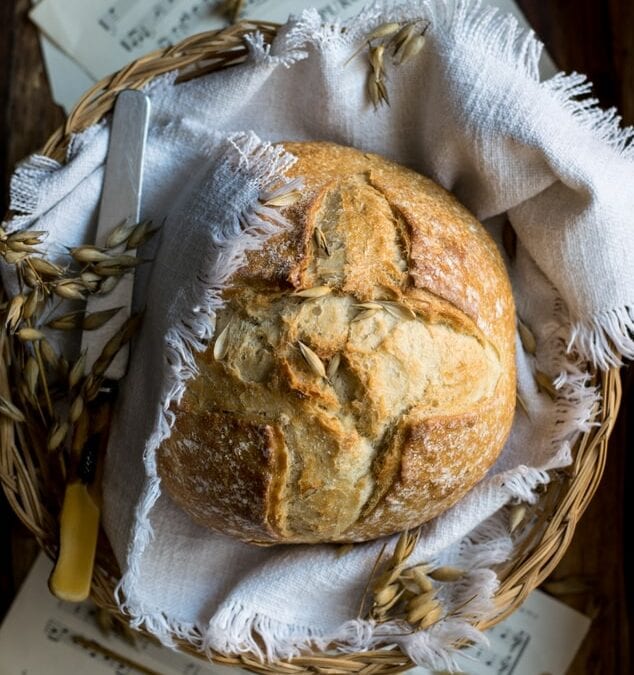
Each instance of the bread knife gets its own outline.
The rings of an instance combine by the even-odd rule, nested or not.
[[[60,533],[58,558],[49,581],[49,587],[55,596],[63,600],[77,602],[85,600],[90,591],[100,519],[99,457],[103,456],[107,442],[110,404],[100,406],[98,414],[89,416],[89,426],[84,447],[72,449],[79,455],[79,461],[70,470],[60,517]],[[150,99],[140,91],[125,90],[118,95],[114,109],[94,246],[105,248],[108,237],[115,227],[124,222],[131,224],[139,223],[144,158],[150,111]],[[121,309],[99,329],[82,333],[81,350],[85,355],[86,373],[90,372],[109,340],[120,331],[131,316],[134,285],[134,270],[121,276],[116,286],[107,294],[90,294],[86,302],[86,314],[117,308]],[[116,391],[116,382],[125,375],[130,348],[125,344],[104,372],[103,397],[111,399]],[[125,244],[108,252],[114,255],[124,252]],[[125,255],[135,255],[136,251],[126,250]]]

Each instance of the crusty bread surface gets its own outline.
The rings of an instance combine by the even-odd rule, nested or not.
[[[509,433],[515,408],[514,305],[506,270],[495,244],[480,224],[449,192],[417,173],[378,156],[327,143],[284,143],[285,149],[299,159],[288,175],[304,179],[301,201],[280,210],[292,225],[269,239],[260,250],[248,252],[246,264],[233,277],[224,292],[225,305],[216,318],[215,340],[227,326],[225,355],[215,360],[212,344],[196,357],[199,370],[177,408],[173,432],[158,451],[158,467],[164,489],[195,521],[217,531],[259,544],[363,541],[417,526],[448,509],[482,478],[495,461]],[[324,366],[326,377],[303,354],[299,343],[305,344]],[[329,292],[311,299],[296,295],[297,291],[326,286]]]

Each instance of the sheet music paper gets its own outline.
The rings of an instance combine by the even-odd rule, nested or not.
[[[246,675],[247,671],[204,662],[166,649],[142,637],[138,637],[136,648],[116,635],[106,636],[98,628],[92,603],[71,604],[59,601],[48,592],[47,581],[53,564],[41,553],[0,629],[0,675],[67,675],[71,673],[97,675],[137,675],[142,672],[151,675]],[[470,648],[460,660],[461,666],[468,675],[564,675],[590,625],[588,618],[541,592],[535,590],[516,613],[486,633],[491,643],[488,647]],[[410,670],[410,675],[432,675],[428,670],[417,668]],[[129,665],[128,660],[144,668],[140,670]]]
[[[99,629],[96,620],[95,606],[89,602],[74,604],[59,601],[48,592],[47,583],[53,565],[44,554],[40,554],[35,563],[0,629],[0,675],[67,675],[71,673],[79,675],[136,675],[140,673],[155,675],[237,675],[246,671],[210,664],[169,650],[140,636],[136,638],[137,646],[133,647],[121,637],[104,635]],[[125,660],[133,661],[147,670],[140,670],[128,665]]]
[[[37,5],[30,15],[43,33],[42,46],[54,100],[68,111],[82,92],[102,77],[115,71],[151,50],[169,46],[194,33],[219,28],[227,24],[217,9],[220,0],[89,0],[37,0]],[[247,0],[243,15],[250,18],[282,22],[291,14],[313,6],[318,8],[326,20],[354,16],[368,0]],[[514,14],[525,28],[529,26],[513,0],[484,0],[490,4]],[[549,77],[556,70],[546,54],[542,63],[542,76]]]

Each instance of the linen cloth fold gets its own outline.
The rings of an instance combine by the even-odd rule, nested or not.
[[[135,625],[143,625],[168,645],[176,634],[203,649],[234,653],[249,651],[270,659],[292,656],[308,646],[357,650],[398,643],[416,662],[434,667],[453,668],[451,644],[455,639],[482,639],[470,623],[491,613],[497,581],[492,566],[512,555],[515,545],[504,506],[513,501],[534,501],[536,488],[550,480],[549,470],[569,464],[571,447],[580,431],[588,430],[599,394],[589,385],[589,364],[605,368],[634,355],[634,221],[634,168],[631,129],[621,129],[616,112],[598,110],[584,78],[576,74],[538,81],[539,44],[510,18],[466,1],[453,7],[440,0],[422,0],[400,5],[378,2],[344,25],[323,24],[316,11],[307,11],[281,28],[271,46],[256,32],[247,39],[250,53],[246,63],[178,85],[168,76],[152,84],[153,119],[148,141],[142,215],[163,223],[160,238],[143,253],[155,262],[138,272],[134,302],[147,311],[121,390],[109,445],[104,486],[104,525],[123,572],[118,598]],[[162,493],[153,453],[170,429],[170,404],[177,401],[195,370],[194,355],[211,338],[222,287],[249,248],[261,246],[285,221],[261,217],[262,197],[281,187],[293,158],[273,143],[283,140],[329,140],[380,153],[436,179],[478,216],[501,245],[502,226],[508,218],[518,236],[516,255],[507,261],[519,316],[537,336],[537,355],[525,354],[518,339],[518,390],[529,414],[518,408],[510,437],[495,467],[458,505],[425,526],[410,561],[448,561],[466,569],[466,577],[444,589],[440,597],[448,615],[429,630],[406,635],[397,621],[378,625],[357,615],[363,591],[382,542],[368,542],[339,557],[331,545],[254,547],[197,527]],[[20,213],[9,226],[48,229],[50,253],[90,240],[101,188],[108,133],[107,121],[74,138],[65,166],[35,155],[17,170],[12,183],[12,208]],[[374,109],[366,96],[367,55],[350,56],[382,21],[429,21],[425,47],[411,62],[387,69],[390,105]],[[538,389],[534,375],[537,368],[555,380],[559,389],[554,401]]]

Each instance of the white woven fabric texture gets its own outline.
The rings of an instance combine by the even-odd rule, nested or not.
[[[104,491],[104,524],[123,571],[119,600],[137,624],[143,624],[168,644],[174,633],[200,646],[228,652],[254,651],[266,658],[290,657],[303,647],[338,642],[342,649],[366,649],[386,641],[400,644],[419,664],[452,667],[449,645],[455,637],[479,638],[468,622],[490,612],[497,581],[490,567],[513,553],[505,503],[535,499],[534,488],[550,480],[547,471],[570,462],[570,445],[587,424],[598,394],[587,385],[586,359],[603,368],[634,352],[631,329],[634,303],[634,167],[630,130],[620,129],[617,115],[596,109],[583,76],[560,76],[540,83],[537,68],[541,45],[518,29],[514,20],[465,1],[450,11],[442,0],[422,0],[398,7],[378,2],[345,27],[322,25],[316,12],[308,11],[282,28],[270,49],[257,34],[251,37],[247,63],[179,85],[163,78],[151,88],[153,108],[144,185],[143,215],[163,224],[161,237],[142,253],[155,260],[139,274],[135,302],[147,310],[121,392],[108,453]],[[198,528],[161,492],[153,451],[169,431],[169,403],[179,397],[194,369],[192,356],[212,334],[218,291],[247,248],[266,244],[266,235],[284,223],[265,224],[257,210],[258,198],[280,179],[292,158],[266,144],[286,139],[332,141],[380,153],[430,176],[450,190],[486,224],[498,240],[505,217],[512,222],[519,239],[516,260],[508,261],[518,312],[538,338],[537,357],[524,354],[518,341],[519,390],[531,417],[518,408],[512,434],[495,468],[456,507],[425,526],[412,560],[450,561],[469,570],[463,581],[449,585],[441,599],[448,609],[460,608],[428,631],[407,635],[397,623],[376,625],[357,617],[362,593],[382,541],[360,545],[341,557],[333,545],[257,548]],[[108,133],[107,122],[76,137],[65,166],[34,156],[14,175],[12,207],[21,213],[11,226],[49,229],[49,250],[90,240],[101,188]],[[374,110],[366,95],[367,58],[362,54],[345,64],[368,32],[384,21],[418,18],[431,22],[424,50],[408,64],[387,69],[391,105]],[[560,389],[555,402],[537,390],[534,378],[536,368],[555,378]]]

